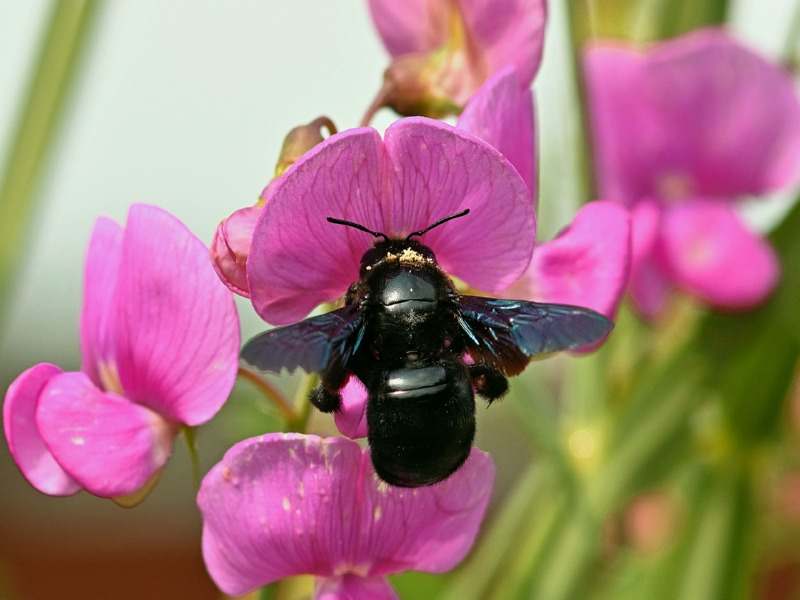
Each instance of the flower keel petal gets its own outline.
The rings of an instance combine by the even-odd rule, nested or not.
[[[38,426],[46,445],[66,471],[88,491],[98,496],[109,498],[131,494],[140,488],[168,460],[177,428],[146,408],[133,403],[118,395],[102,392],[82,373],[63,373],[53,377],[42,391],[36,413]]]
[[[41,393],[49,381],[63,371],[52,364],[42,363],[31,368],[20,375],[11,385],[6,394],[3,410],[4,431],[12,457],[27,480],[37,489],[45,494],[63,496],[74,494],[81,489],[80,484],[71,477],[59,464],[42,439],[36,421],[36,411]]]

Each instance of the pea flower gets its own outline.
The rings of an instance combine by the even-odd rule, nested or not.
[[[246,298],[250,297],[246,271],[246,264],[250,249],[253,230],[277,180],[305,153],[323,140],[322,129],[326,129],[330,135],[336,133],[336,128],[332,121],[326,117],[319,117],[308,124],[295,127],[287,134],[283,144],[273,179],[264,189],[255,205],[238,209],[217,226],[210,250],[212,264],[220,279],[231,291]]]
[[[631,250],[630,217],[627,209],[606,201],[595,201],[584,206],[577,214],[572,224],[553,240],[537,244],[529,267],[521,279],[504,292],[504,296],[543,302],[569,304],[588,307],[613,319],[628,282]],[[499,150],[512,164],[525,180],[533,196],[536,189],[535,125],[531,90],[522,84],[514,66],[509,66],[487,81],[470,100],[457,122],[457,126],[479,137]]]
[[[466,555],[475,538],[491,494],[495,470],[488,455],[474,449],[465,466],[449,479],[434,486],[412,489],[391,487],[379,481],[372,470],[368,451],[350,440],[291,434],[269,434],[236,444],[205,477],[197,499],[204,520],[202,545],[205,563],[214,581],[226,594],[239,595],[286,577],[303,574],[316,575],[314,598],[397,598],[384,576],[412,569],[438,573],[450,570]]]
[[[375,241],[369,234],[329,223],[325,217],[343,218],[393,238],[402,238],[446,216],[468,209],[470,215],[426,233],[421,241],[433,251],[441,268],[477,289],[493,292],[506,288],[522,274],[530,261],[535,235],[535,219],[531,194],[515,169],[495,148],[456,128],[427,118],[406,118],[391,124],[382,139],[374,128],[351,129],[330,137],[305,154],[277,183],[256,225],[246,269],[252,305],[262,318],[277,325],[299,320],[317,305],[339,299],[359,276],[360,259]]]
[[[389,106],[403,116],[422,115],[436,118],[459,113],[469,98],[488,78],[508,65],[515,65],[525,86],[529,86],[541,62],[546,14],[545,0],[504,0],[491,2],[484,0],[410,0],[406,2],[394,2],[390,0],[369,0],[369,6],[373,21],[386,47],[393,59],[384,76],[384,85],[362,122],[367,125],[376,110],[382,106]]]
[[[206,247],[180,222],[160,208],[136,204],[130,209],[125,229],[105,217],[95,223],[86,261],[81,328],[82,369],[77,372],[65,372],[53,364],[42,363],[25,371],[9,386],[3,409],[4,430],[12,456],[28,481],[41,492],[52,495],[69,495],[83,489],[98,496],[119,499],[138,491],[163,468],[171,452],[173,440],[181,425],[196,426],[210,419],[226,400],[236,377],[240,339],[238,321],[232,297],[219,283],[208,262]]]
[[[763,300],[774,287],[780,274],[777,258],[768,243],[749,230],[736,213],[736,203],[745,196],[765,194],[795,180],[800,162],[800,105],[788,74],[730,38],[722,29],[707,28],[655,45],[644,52],[612,44],[595,44],[586,53],[585,62],[600,195],[631,208],[633,223],[633,256],[630,291],[634,303],[645,316],[655,316],[664,306],[669,292],[677,287],[713,305],[734,309],[749,307]]]

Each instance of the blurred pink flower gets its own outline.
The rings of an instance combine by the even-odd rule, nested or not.
[[[580,210],[571,225],[552,241],[537,244],[530,266],[521,279],[504,292],[504,296],[550,303],[572,304],[593,309],[613,319],[628,282],[631,254],[630,216],[626,209],[610,202],[590,202]],[[513,66],[509,66],[486,82],[470,99],[456,126],[479,137],[499,150],[521,174],[532,194],[536,191],[536,162],[533,102],[530,89],[520,85],[520,80]]]
[[[630,292],[641,313],[651,316],[662,310],[668,291],[678,287],[720,307],[743,308],[760,302],[773,290],[779,275],[779,264],[770,245],[748,229],[735,213],[735,201],[747,195],[759,195],[795,181],[800,163],[800,105],[789,75],[732,39],[721,29],[707,28],[656,45],[644,52],[609,44],[597,44],[588,50],[585,58],[600,196],[631,207],[633,223],[633,257]]]
[[[524,271],[530,261],[535,235],[535,216],[529,191],[517,172],[493,147],[451,126],[425,118],[410,118],[397,121],[385,131],[384,139],[372,128],[353,129],[334,135],[307,153],[277,184],[256,225],[247,270],[251,300],[259,316],[275,324],[291,323],[301,318],[320,303],[337,300],[358,277],[361,257],[374,243],[364,232],[327,223],[326,216],[350,220],[395,239],[404,237],[444,217],[468,208],[470,215],[449,226],[436,228],[425,234],[422,242],[434,252],[441,268],[478,289],[497,292],[513,283]]]
[[[100,497],[119,498],[139,491],[166,462],[171,452],[173,439],[181,425],[196,426],[209,420],[227,399],[238,369],[239,329],[233,298],[220,284],[209,265],[206,248],[182,223],[161,209],[145,205],[133,205],[125,229],[103,217],[95,225],[86,260],[81,330],[82,371],[69,373],[44,362],[22,373],[7,390],[3,413],[5,434],[13,457],[25,477],[35,488],[50,495],[69,495],[83,488]]]
[[[524,86],[529,87],[541,62],[546,14],[546,0],[412,0],[401,2],[389,0],[370,0],[369,5],[374,23],[393,61],[385,74],[384,88],[363,122],[368,123],[372,113],[380,106],[390,106],[403,115],[423,115],[437,118],[458,112],[477,89],[491,76],[510,64],[516,67]]]
[[[472,546],[491,494],[495,471],[487,454],[474,449],[464,467],[447,480],[434,486],[411,489],[393,487],[379,481],[373,472],[367,449],[362,450],[357,443],[340,438],[325,439],[297,434],[270,434],[236,444],[204,479],[197,499],[203,516],[203,555],[211,576],[223,592],[236,596],[289,576],[308,574],[317,576],[314,598],[397,598],[384,576],[413,569],[436,573],[452,570]]]

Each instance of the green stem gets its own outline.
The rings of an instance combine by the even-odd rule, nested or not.
[[[796,6],[784,45],[783,52],[783,61],[789,71],[796,76],[800,74],[800,1]]]
[[[589,111],[586,80],[583,69],[583,56],[584,46],[590,37],[588,29],[589,21],[587,15],[589,0],[570,0],[566,3],[568,16],[569,36],[571,48],[572,66],[577,97],[580,131],[576,142],[579,160],[579,170],[583,186],[582,203],[588,202],[597,198],[597,193],[593,159],[593,147]]]
[[[240,367],[237,375],[253,384],[279,411],[287,422],[291,422],[297,419],[298,416],[292,404],[281,391],[267,380],[255,373]]]
[[[295,393],[294,404],[297,408],[294,418],[287,420],[286,425],[286,431],[306,433],[308,422],[310,417],[311,409],[311,404],[309,400],[309,396],[311,392],[319,383],[319,376],[315,374],[310,374],[305,377]]]
[[[4,167],[0,195],[0,317],[4,313],[9,297],[17,265],[26,245],[25,240],[33,212],[37,187],[69,96],[70,89],[80,64],[81,52],[96,17],[98,3],[94,0],[62,0],[54,2],[50,23],[41,44],[37,65],[22,104],[7,163]]]
[[[192,467],[192,471],[193,481],[195,489],[199,489],[200,483],[201,481],[199,459],[196,442],[196,427],[184,426],[182,430],[184,438],[189,454]]]

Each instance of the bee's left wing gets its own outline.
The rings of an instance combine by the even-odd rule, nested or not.
[[[573,350],[601,341],[613,329],[613,322],[593,310],[575,306],[468,296],[463,296],[458,300],[460,326],[464,332],[468,351],[476,362],[484,362],[508,375],[515,375],[521,372],[533,356],[564,350]]]
[[[246,343],[241,352],[241,358],[250,365],[262,371],[280,372],[283,367],[293,372],[298,366],[309,373],[313,372],[331,376],[335,379],[343,377],[349,361],[358,349],[364,333],[364,320],[363,311],[350,305],[324,314],[306,319],[297,323],[272,329],[255,336]]]

